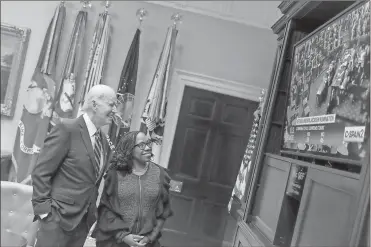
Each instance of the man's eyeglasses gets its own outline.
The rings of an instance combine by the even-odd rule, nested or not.
[[[134,147],[138,146],[141,150],[145,150],[146,146],[149,146],[147,147],[152,148],[153,142],[154,141],[150,140],[146,142],[137,143],[139,144],[134,145]]]

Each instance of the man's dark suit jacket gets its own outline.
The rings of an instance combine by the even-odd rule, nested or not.
[[[94,167],[94,153],[92,144],[84,118],[81,116],[76,119],[68,119],[55,126],[46,138],[37,163],[32,173],[33,194],[32,201],[35,217],[35,221],[39,215],[50,213],[57,213],[60,219],[59,226],[67,231],[72,231],[79,223],[87,212],[87,222],[89,229],[96,220],[96,203],[99,185],[103,175],[102,168],[98,180]],[[107,140],[102,136],[104,161],[107,161],[106,156],[109,147]],[[107,162],[103,166],[103,172],[107,167]],[[51,207],[57,209],[52,211]]]

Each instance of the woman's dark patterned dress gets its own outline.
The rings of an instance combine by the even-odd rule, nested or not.
[[[106,179],[101,201],[98,212],[98,219],[96,227],[93,234],[96,239],[98,247],[109,247],[118,246],[123,247],[128,245],[122,242],[122,237],[131,234],[136,234],[148,237],[152,243],[148,246],[158,245],[157,241],[161,235],[161,230],[166,219],[172,215],[169,198],[169,188],[170,178],[162,167],[152,163],[150,163],[146,172],[141,176],[131,173],[127,173],[114,170],[107,173]]]

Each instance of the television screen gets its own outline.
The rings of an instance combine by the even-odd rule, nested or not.
[[[283,149],[294,151],[298,153],[311,153],[316,155],[337,157],[356,161],[360,161],[365,157],[367,150],[364,144],[369,136],[370,90],[370,5],[368,1],[357,5],[334,19],[294,46],[294,60],[292,70],[285,127]]]

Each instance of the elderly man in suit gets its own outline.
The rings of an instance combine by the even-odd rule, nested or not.
[[[38,233],[36,247],[46,247],[57,246],[62,247],[83,246],[90,228],[96,220],[96,203],[98,195],[98,190],[103,174],[107,167],[107,150],[109,146],[107,140],[100,130],[101,127],[110,124],[116,112],[116,95],[113,89],[105,85],[95,85],[89,92],[84,103],[84,114],[76,119],[67,119],[55,126],[45,140],[44,146],[39,156],[38,161],[32,173],[33,194],[32,201],[35,217],[40,223],[40,228]]]

